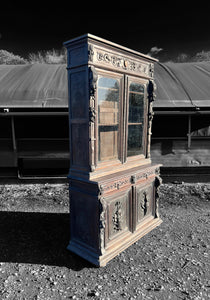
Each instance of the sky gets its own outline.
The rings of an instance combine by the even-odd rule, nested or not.
[[[161,60],[172,59],[181,53],[192,55],[203,50],[210,51],[210,25],[209,10],[206,6],[199,7],[198,1],[195,8],[193,2],[191,2],[191,7],[184,6],[177,2],[173,3],[170,1],[165,2],[164,6],[159,3],[146,2],[147,4],[139,2],[131,8],[129,3],[120,2],[119,4],[115,3],[99,2],[99,10],[93,10],[95,6],[93,3],[87,2],[87,7],[82,7],[81,0],[77,8],[71,8],[71,2],[55,1],[48,4],[46,1],[39,2],[27,2],[23,3],[18,1],[13,4],[12,2],[4,3],[4,7],[1,7],[0,14],[0,48],[21,56],[26,57],[31,52],[36,52],[42,50],[61,49],[65,41],[88,32],[135,50],[147,54],[152,47],[164,49],[158,53]]]

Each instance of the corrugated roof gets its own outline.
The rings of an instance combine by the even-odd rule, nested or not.
[[[155,80],[157,87],[156,96],[156,100],[153,107],[160,108],[175,108],[206,107],[210,107],[210,62],[181,63],[167,63],[155,63]]]
[[[0,65],[0,107],[68,107],[68,102],[67,77],[66,65],[35,64],[31,64],[29,65]]]
[[[68,107],[68,89],[66,65],[33,64],[31,65],[0,65],[0,107],[33,107],[37,108],[42,107]],[[210,107],[210,62],[197,62],[193,63],[155,63],[155,81],[157,86],[156,97],[154,104],[154,108],[181,108]]]

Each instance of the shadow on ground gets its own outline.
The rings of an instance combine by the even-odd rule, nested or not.
[[[63,266],[75,270],[80,270],[86,267],[92,267],[89,263],[77,256],[67,250],[66,249],[69,239],[70,233],[69,218],[69,214],[43,213],[7,212],[0,212],[0,258],[1,262],[29,263],[32,264],[42,264],[56,266]]]

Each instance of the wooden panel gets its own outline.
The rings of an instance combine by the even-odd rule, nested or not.
[[[72,124],[71,127],[71,134],[72,140],[71,147],[72,165],[73,166],[80,166],[84,167],[87,166],[88,162],[88,150],[87,152],[88,146],[88,129],[86,124]]]
[[[71,74],[70,77],[70,108],[71,118],[74,119],[81,118],[79,119],[86,118],[88,115],[87,94],[88,90],[87,81],[86,70],[82,70]]]
[[[99,245],[98,236],[99,228],[95,225],[98,224],[98,203],[97,198],[71,189],[70,205],[71,209],[70,213],[71,229],[71,239],[76,240],[81,243],[87,244],[87,247],[91,247],[97,249],[98,249]]]
[[[78,46],[70,50],[69,51],[69,63],[70,67],[73,67],[81,65],[87,63],[88,58],[88,54],[87,45],[83,44],[85,45]]]

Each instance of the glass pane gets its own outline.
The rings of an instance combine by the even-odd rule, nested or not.
[[[138,123],[143,122],[144,114],[144,95],[141,94],[131,93],[129,95],[129,115],[128,122],[131,123]]]
[[[143,130],[142,125],[128,125],[128,141],[127,156],[131,156],[138,155],[142,153],[142,136]]]
[[[99,126],[99,161],[110,160],[119,158],[118,157],[118,126]]]
[[[144,113],[144,86],[141,84],[132,82],[129,86],[129,99],[128,120],[128,137],[127,152],[127,156],[131,156],[138,155],[142,153],[143,153],[143,147],[142,143],[143,139]]]
[[[137,92],[144,93],[144,86],[138,83],[131,83],[129,89],[129,91]]]
[[[119,84],[117,80],[113,78],[105,77],[100,77],[98,81],[98,87],[107,88],[116,88],[114,87],[118,88],[119,86]]]
[[[99,161],[110,160],[118,158],[118,133],[119,125],[118,127],[119,119],[119,81],[113,78],[105,77],[100,77],[98,81],[98,126],[99,124],[98,133],[98,157]]]

